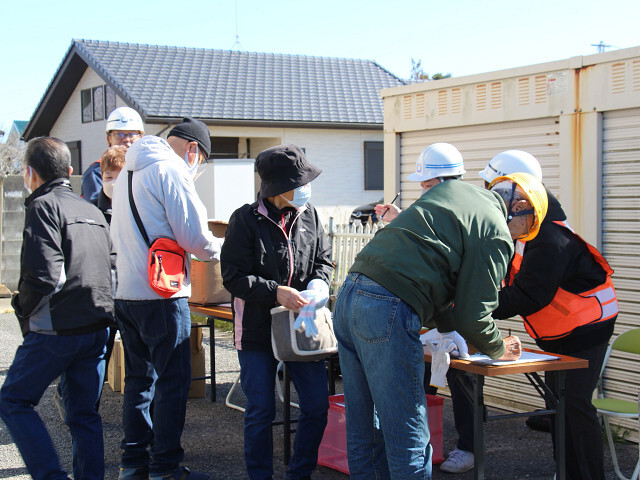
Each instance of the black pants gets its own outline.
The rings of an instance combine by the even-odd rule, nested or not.
[[[566,437],[566,444],[565,453],[567,480],[597,480],[604,479],[604,469],[602,431],[596,410],[591,401],[598,379],[608,344],[608,340],[593,347],[584,350],[568,353],[567,355],[588,360],[590,365],[584,369],[567,370],[565,387],[566,409],[565,423]],[[553,381],[558,372],[546,372],[545,383],[553,390]],[[555,416],[553,416],[551,426],[551,433],[555,443]],[[556,447],[554,442],[554,457],[556,454]]]
[[[449,369],[446,375],[447,383],[451,393],[452,406],[454,417],[455,428],[458,434],[458,440],[455,448],[468,452],[474,452],[474,416],[472,396],[473,394],[473,381],[470,373],[452,368]],[[431,365],[426,362],[424,380],[425,393],[435,395],[437,392],[437,387],[430,386],[431,369]]]

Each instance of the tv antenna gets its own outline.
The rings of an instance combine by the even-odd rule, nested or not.
[[[591,44],[591,46],[596,47],[597,47],[598,51],[598,53],[602,53],[606,52],[606,49],[609,48],[614,47],[611,45],[607,45],[602,42],[604,41],[601,41],[597,44]]]
[[[242,46],[239,39],[238,26],[238,0],[236,0],[235,3],[236,10],[235,12],[236,28],[236,32],[235,41],[232,47],[231,46],[231,50],[233,50],[237,49],[239,51],[243,51]]]

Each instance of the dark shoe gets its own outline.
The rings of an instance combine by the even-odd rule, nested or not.
[[[140,466],[138,467],[120,467],[119,475],[118,480],[148,480],[149,476],[149,466]]]
[[[179,467],[176,471],[171,474],[162,476],[152,476],[148,478],[151,480],[210,480],[210,475],[200,472],[190,470],[186,467]]]
[[[526,425],[533,430],[545,432],[551,432],[551,417],[548,415],[537,415],[528,417],[526,421]]]

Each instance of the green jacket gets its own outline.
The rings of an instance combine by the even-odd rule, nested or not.
[[[477,349],[496,359],[505,353],[500,333],[491,315],[498,304],[498,288],[506,273],[513,251],[513,245],[506,222],[506,209],[501,199],[491,192],[458,180],[448,180],[432,188],[387,226],[379,231],[357,257],[350,271],[364,274],[402,299],[416,311],[424,326],[435,327],[444,332],[455,330]]]

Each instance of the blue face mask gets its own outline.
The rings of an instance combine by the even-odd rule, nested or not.
[[[292,190],[294,193],[292,201],[287,199],[281,195],[280,196],[288,202],[293,208],[299,209],[303,207],[309,200],[311,196],[311,187],[310,183]]]

